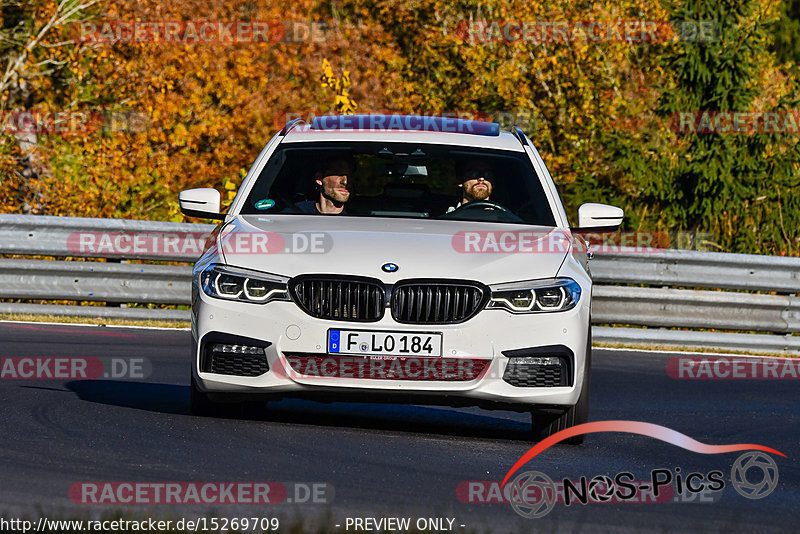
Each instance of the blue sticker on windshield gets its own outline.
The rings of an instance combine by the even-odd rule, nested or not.
[[[275,205],[275,201],[271,199],[261,199],[255,203],[254,207],[259,210],[267,210],[271,208]]]

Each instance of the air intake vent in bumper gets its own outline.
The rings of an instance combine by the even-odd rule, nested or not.
[[[259,355],[249,355],[226,353],[222,353],[214,351],[210,353],[210,372],[219,374],[252,377],[262,375],[269,371],[269,367],[266,356],[263,352]]]
[[[520,387],[556,387],[566,385],[562,383],[561,370],[561,366],[556,358],[556,364],[536,364],[526,363],[522,361],[511,360],[508,365],[503,376],[503,380],[513,386]]]
[[[506,351],[502,353],[510,359],[503,376],[504,381],[515,387],[556,387],[571,386],[573,382],[573,365],[574,357],[572,351],[566,346],[558,345]]]
[[[210,332],[203,338],[200,366],[200,371],[226,375],[252,377],[263,375],[269,371],[269,365],[266,353],[266,349],[272,344],[267,341],[259,340],[217,332]]]

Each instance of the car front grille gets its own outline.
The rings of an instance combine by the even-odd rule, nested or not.
[[[289,284],[290,295],[298,306],[306,313],[316,318],[342,321],[369,322],[379,321],[383,316],[386,302],[384,285],[378,280],[356,277],[348,277],[303,275],[291,280]]]
[[[398,323],[415,324],[450,324],[463,322],[474,316],[486,305],[490,294],[489,289],[475,282],[442,280],[408,280],[397,283],[392,290],[391,307],[392,316]]]

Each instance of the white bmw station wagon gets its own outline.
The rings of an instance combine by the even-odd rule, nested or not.
[[[186,215],[221,220],[193,273],[191,407],[194,414],[213,415],[233,403],[261,402],[290,396],[326,401],[396,402],[505,409],[532,413],[532,432],[538,439],[587,420],[589,405],[592,285],[585,241],[570,225],[551,176],[533,144],[518,128],[506,133],[495,123],[437,117],[363,115],[318,117],[310,125],[300,120],[290,122],[268,142],[253,164],[226,214],[220,213],[220,193],[213,189],[192,189],[180,193],[180,207]],[[578,230],[605,231],[614,229],[622,222],[622,209],[601,204],[585,204],[578,209]]]

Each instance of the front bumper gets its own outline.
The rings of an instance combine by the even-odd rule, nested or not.
[[[269,398],[302,397],[320,400],[347,400],[393,402],[400,401],[418,404],[469,405],[526,410],[532,405],[569,406],[577,403],[583,379],[589,318],[588,295],[583,295],[577,307],[565,312],[514,315],[504,310],[485,309],[464,323],[452,325],[419,325],[397,324],[387,313],[379,322],[357,323],[316,319],[306,314],[292,302],[272,302],[262,305],[214,299],[200,292],[194,302],[192,329],[194,344],[193,372],[197,386],[209,394],[265,395]],[[347,376],[310,376],[297,372],[288,358],[299,355],[327,358],[327,333],[329,329],[350,329],[407,332],[441,332],[443,336],[442,359],[454,362],[455,370],[465,360],[473,360],[485,365],[485,369],[472,379],[429,380],[354,378]],[[510,359],[502,353],[514,350],[556,346],[572,353],[569,386],[541,387],[516,387],[502,380]],[[258,376],[238,376],[209,372],[201,367],[203,340],[218,333],[268,342],[265,350],[269,371]]]

